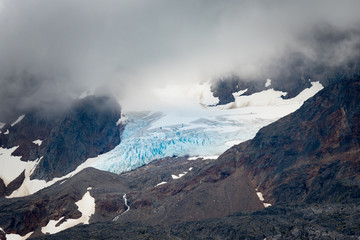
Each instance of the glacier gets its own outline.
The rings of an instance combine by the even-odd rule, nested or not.
[[[137,168],[154,160],[166,157],[179,156],[198,156],[219,155],[229,148],[229,142],[234,142],[238,143],[253,138],[258,130],[263,126],[272,122],[272,119],[258,118],[256,114],[251,113],[242,115],[244,119],[233,119],[236,117],[241,118],[241,115],[233,115],[233,114],[209,116],[200,118],[187,123],[181,122],[180,118],[178,124],[170,125],[160,125],[156,122],[161,122],[167,117],[164,113],[158,112],[130,112],[126,113],[127,123],[122,135],[120,144],[109,152],[99,156],[93,165],[93,167],[110,172],[119,173]]]
[[[281,97],[284,93],[270,89],[248,96],[237,96],[234,104],[228,106],[206,107],[199,104],[191,106],[187,105],[173,109],[169,108],[164,111],[126,112],[123,121],[126,125],[122,135],[120,144],[110,151],[92,159],[92,167],[102,170],[119,173],[135,169],[151,162],[156,159],[175,156],[188,157],[220,155],[231,146],[253,138],[261,128],[296,110],[309,98],[323,88],[319,82],[313,82],[311,88],[305,90],[293,99],[282,99]]]

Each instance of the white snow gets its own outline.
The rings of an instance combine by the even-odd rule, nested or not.
[[[0,231],[4,232],[5,234],[6,239],[9,240],[25,240],[34,232],[30,232],[23,236],[16,234],[6,234],[4,230],[1,228],[0,227]]]
[[[271,84],[271,79],[266,79],[265,87],[268,88]]]
[[[219,156],[220,155],[216,155],[212,156],[198,156],[190,157],[187,159],[191,161],[196,160],[202,158],[202,159],[207,160],[216,160]]]
[[[188,172],[184,172],[178,175],[171,175],[172,179],[176,179],[175,180],[180,178],[186,175],[187,173]]]
[[[264,201],[264,200],[263,196],[261,192],[256,192],[257,195],[260,201]]]
[[[75,203],[78,207],[78,209],[81,213],[82,215],[80,218],[76,219],[68,219],[58,226],[55,225],[65,218],[63,217],[57,220],[50,220],[48,224],[40,229],[45,234],[54,234],[64,230],[82,223],[83,224],[89,224],[90,217],[95,213],[95,199],[91,196],[89,191],[87,191],[84,195],[82,199]]]
[[[265,208],[272,206],[270,203],[266,203],[264,202],[265,200],[263,197],[262,193],[257,191],[259,190],[258,189],[254,189],[256,190],[256,193],[260,201],[262,201]]]
[[[153,187],[158,187],[158,186],[168,183],[164,181],[159,183],[155,186]]]
[[[24,236],[23,236],[16,234],[6,234],[6,239],[9,240],[25,240],[30,237],[30,235],[34,232],[30,232],[28,233]]]
[[[303,103],[306,100],[314,95],[323,88],[320,82],[311,82],[312,86],[305,89],[295,97],[290,99],[282,99],[281,96],[288,94],[280,91],[276,91],[273,89],[268,89],[261,92],[255,93],[249,96],[240,96],[236,97],[235,102],[227,104],[223,106],[218,106],[224,109],[238,108],[242,108],[258,106],[267,106],[269,107],[289,105],[293,106],[293,111],[297,110]],[[286,115],[292,112],[288,112]]]
[[[4,133],[5,135],[9,134],[9,129],[7,129],[8,130]]]
[[[237,92],[231,94],[235,97],[233,98],[236,98],[240,96],[249,90],[247,89],[243,90],[241,90]]]
[[[42,140],[38,139],[39,140],[34,140],[33,143],[37,145],[41,146],[42,142]]]
[[[31,181],[30,176],[32,172],[31,173],[30,171],[28,175],[26,171],[25,174],[25,179],[22,185],[9,196],[7,198],[21,197],[26,196],[33,194],[42,189],[50,186],[59,181],[61,181],[65,182],[66,180],[79,172],[84,169],[91,166],[97,159],[96,157],[94,158],[90,158],[85,162],[77,167],[74,171],[62,177],[52,179],[52,180],[47,182],[44,180],[32,179]],[[38,164],[39,160],[41,159],[37,160],[35,164]],[[32,167],[35,169],[36,166]]]
[[[190,171],[194,168],[192,167],[190,167],[189,170]]]
[[[280,97],[286,93],[270,89],[247,96],[236,96],[236,102],[223,106],[209,107],[199,104],[200,98],[197,94],[202,94],[204,100],[205,92],[211,94],[209,84],[189,90],[188,86],[168,86],[156,91],[158,97],[163,100],[165,106],[159,111],[137,112],[125,112],[127,123],[121,138],[121,143],[112,150],[99,156],[92,166],[98,169],[118,173],[131,170],[146,164],[156,159],[175,156],[192,156],[188,160],[197,159],[197,156],[202,156],[206,159],[215,159],[231,146],[253,138],[259,129],[298,109],[304,101],[323,88],[319,82],[313,82],[312,87],[301,92],[297,97],[285,100]],[[237,93],[241,95],[242,90]]]
[[[22,115],[19,117],[18,118],[15,122],[11,124],[12,127],[21,121],[25,116],[26,115]]]
[[[19,147],[17,146],[14,147],[9,149],[3,148],[0,147],[0,177],[3,181],[6,187],[10,182],[11,182],[17,178],[23,171],[28,172],[30,172],[32,168],[36,165],[36,161],[31,161],[27,162],[19,160],[22,158],[19,156],[14,156],[10,155]]]
[[[228,141],[224,144],[227,146],[231,147],[235,145],[239,144],[243,141],[239,140],[234,140],[232,141]]]

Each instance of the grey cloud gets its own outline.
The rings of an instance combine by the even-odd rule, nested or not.
[[[338,46],[339,42],[344,43],[341,55],[345,59],[352,54],[352,49],[358,39],[348,35],[359,36],[354,33],[360,19],[358,12],[360,1],[225,1],[203,0],[198,1],[152,0],[107,0],[103,1],[87,0],[1,0],[0,12],[0,113],[6,116],[15,110],[22,111],[32,107],[65,106],[72,99],[88,88],[104,88],[126,97],[133,94],[132,89],[146,92],[149,86],[154,86],[185,81],[202,81],[224,74],[233,73],[248,76],[261,72],[266,72],[270,62],[291,50],[303,52],[310,57],[328,59],[327,49]],[[345,29],[343,35],[322,39],[314,39],[314,29],[321,31],[322,26],[338,30]]]

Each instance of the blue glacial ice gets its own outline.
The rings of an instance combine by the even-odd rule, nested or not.
[[[254,137],[259,128],[264,125],[263,121],[258,123],[255,121],[251,124],[245,124],[222,116],[218,116],[211,118],[200,118],[189,123],[182,123],[178,124],[153,127],[155,123],[165,116],[159,112],[154,113],[146,112],[137,112],[135,113],[127,113],[127,122],[121,138],[121,143],[109,152],[99,156],[93,166],[98,169],[117,173],[131,170],[139,167],[157,159],[174,156],[200,156],[219,155],[231,146],[225,143],[233,141],[244,141]]]

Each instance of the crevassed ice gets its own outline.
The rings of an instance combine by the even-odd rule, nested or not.
[[[217,116],[197,119],[197,120],[187,124],[180,124],[153,128],[154,123],[164,117],[161,113],[127,113],[128,121],[122,136],[121,143],[111,151],[99,156],[97,160],[93,166],[101,170],[119,173],[137,168],[154,160],[165,157],[178,156],[218,155],[230,147],[226,143],[229,141],[234,141],[241,142],[254,137],[260,127],[269,123],[269,120],[255,120],[250,124],[242,123],[223,116],[221,117]]]

